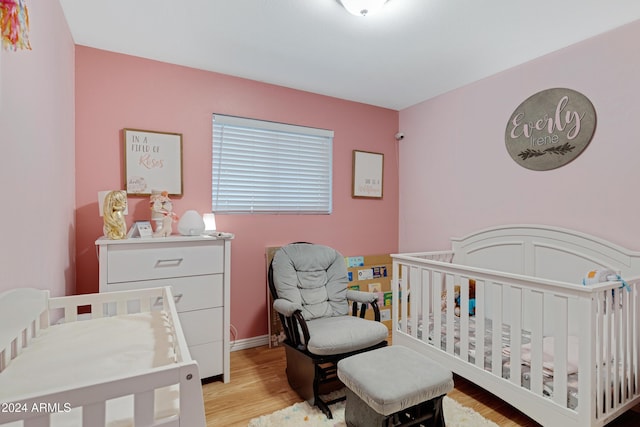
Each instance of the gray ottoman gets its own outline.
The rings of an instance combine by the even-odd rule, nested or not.
[[[347,388],[346,393],[345,421],[348,427],[380,427],[389,425],[398,426],[410,425],[445,426],[444,415],[442,409],[442,400],[445,394],[452,390],[454,386],[452,372],[415,351],[401,346],[389,346],[345,358],[338,363],[337,375]]]

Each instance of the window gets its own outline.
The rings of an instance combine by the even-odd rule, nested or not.
[[[332,153],[333,131],[215,114],[213,120],[212,195],[212,210],[217,213],[274,213],[329,214],[332,208]]]

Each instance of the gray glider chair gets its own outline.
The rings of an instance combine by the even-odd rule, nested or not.
[[[381,323],[376,293],[347,290],[348,278],[344,257],[334,249],[326,246],[308,243],[293,243],[282,247],[275,253],[269,267],[268,276],[269,287],[274,300],[274,308],[278,313],[286,335],[284,343],[287,362],[286,372],[289,384],[303,399],[311,402],[322,410],[329,419],[333,417],[327,405],[341,399],[325,402],[319,396],[342,386],[337,376],[337,362],[348,356],[386,346],[388,334],[386,326]],[[375,321],[363,318],[368,305],[373,308]],[[349,301],[353,304],[353,315],[349,315]]]

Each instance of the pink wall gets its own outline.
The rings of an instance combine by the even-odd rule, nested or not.
[[[232,243],[231,300],[231,322],[237,329],[239,339],[267,335],[265,247],[285,244],[292,241],[310,241],[333,246],[345,255],[361,255],[393,252],[397,250],[398,231],[398,182],[395,134],[398,129],[398,112],[223,75],[77,46],[76,52],[76,175],[78,286],[79,293],[98,291],[98,269],[94,241],[102,232],[102,223],[98,213],[96,198],[99,190],[123,188],[123,157],[121,129],[132,128],[183,133],[184,197],[174,199],[174,208],[178,215],[189,209],[205,212],[211,210],[211,164],[212,112],[331,129],[335,131],[334,146],[333,213],[329,215],[217,215],[218,229],[236,234]],[[384,200],[363,200],[350,198],[352,149],[357,149],[385,153]],[[128,222],[149,218],[147,198],[130,198]]]
[[[29,2],[30,34],[32,50],[8,51],[0,48],[0,181],[2,185],[2,208],[0,212],[0,222],[3,226],[0,247],[0,291],[20,287],[35,287],[49,290],[55,296],[73,293],[75,281],[75,227],[74,210],[75,206],[74,135],[74,44],[59,3],[55,1]]]
[[[640,250],[639,202],[637,196],[640,143],[636,127],[640,111],[640,56],[637,43],[640,38],[640,20],[612,32],[580,43],[407,109],[400,112],[400,128],[407,135],[400,145],[400,214],[399,245],[401,251],[444,249],[450,247],[449,238],[490,226],[508,223],[539,223],[571,228],[602,237],[632,249]],[[561,168],[549,171],[532,171],[519,166],[506,151],[504,134],[510,116],[520,103],[538,91],[556,87],[576,89],[590,99],[596,109],[597,127],[591,143],[577,159]]]

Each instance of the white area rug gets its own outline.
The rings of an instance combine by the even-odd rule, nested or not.
[[[250,420],[248,427],[347,427],[344,418],[344,412],[345,402],[342,401],[330,406],[334,418],[330,420],[316,407],[310,406],[307,402],[297,403],[287,408]],[[498,427],[498,425],[484,418],[472,409],[463,406],[451,398],[445,397],[443,401],[443,405],[445,420],[447,427]]]

